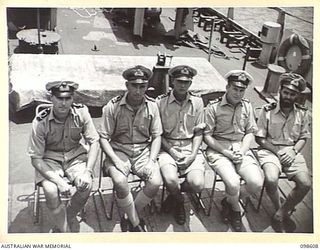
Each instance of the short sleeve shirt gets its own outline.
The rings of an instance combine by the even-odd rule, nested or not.
[[[126,102],[127,92],[122,96],[114,97],[107,105],[103,107],[102,123],[99,129],[100,137],[108,140],[113,148],[113,149],[121,151],[125,153],[130,157],[133,157],[141,154],[144,149],[150,145],[153,137],[161,136],[162,132],[162,127],[158,108],[155,102],[146,97],[136,113],[134,111],[130,105]]]
[[[311,138],[309,125],[310,123],[309,118],[308,111],[296,105],[290,113],[288,117],[285,116],[281,110],[278,103],[274,109],[270,109],[267,105],[263,107],[258,119],[257,126],[258,124],[258,129],[255,135],[259,137],[265,138],[274,145],[281,146],[293,146],[300,139]]]
[[[188,93],[185,102],[181,103],[174,98],[173,92],[169,92],[168,94],[156,100],[159,108],[163,129],[163,136],[168,139],[178,140],[189,139],[193,138],[194,134],[194,129],[201,124],[204,124],[204,107],[203,102],[201,98]]]
[[[28,147],[28,153],[30,157],[35,158],[52,159],[63,163],[71,160],[82,154],[87,153],[87,151],[80,142],[82,138],[88,143],[91,144],[99,140],[99,136],[96,130],[91,117],[86,106],[82,105],[73,105],[65,122],[58,121],[54,116],[52,108],[44,110],[32,121],[32,130]]]
[[[209,103],[206,108],[205,113],[205,120],[207,125],[205,129],[204,133],[212,135],[216,140],[234,142],[241,142],[244,136],[247,134],[256,132],[257,128],[251,103],[248,100],[244,99],[238,104],[235,107],[227,102],[226,95],[223,96],[223,97]]]

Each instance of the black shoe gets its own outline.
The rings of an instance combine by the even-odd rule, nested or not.
[[[289,233],[293,233],[296,229],[296,225],[294,221],[288,216],[287,216],[285,217],[284,218],[283,223],[285,231],[285,232]]]
[[[49,230],[49,233],[62,233],[62,232],[58,227],[54,226],[53,228]]]
[[[232,210],[230,214],[230,220],[232,228],[237,232],[241,232],[242,231],[242,227],[241,214],[239,211],[234,211]]]
[[[280,233],[285,233],[284,227],[283,220],[282,220],[278,218],[275,217],[277,216],[273,216],[271,220],[271,225],[275,232]]]
[[[120,223],[120,227],[122,232],[126,232],[129,231],[130,224],[131,224],[129,220],[124,216],[122,218],[121,216]]]
[[[130,231],[131,232],[146,232],[146,231],[140,224],[138,225],[137,226],[132,228]]]
[[[184,202],[180,202],[176,204],[174,212],[174,217],[176,221],[179,225],[183,225],[185,223],[186,219],[186,214],[184,206]]]
[[[170,212],[175,208],[176,202],[175,198],[171,195],[169,194],[165,200],[162,205],[162,211],[166,213],[169,213]]]
[[[231,209],[229,203],[228,204],[227,199],[226,197],[222,199],[221,203],[222,209],[221,214],[223,218],[223,220],[226,224],[229,220]]]
[[[129,226],[130,224],[129,228],[129,232],[146,232],[145,225],[145,223],[143,219],[141,219],[139,225],[135,226],[137,227],[133,227],[132,223],[131,225],[131,221],[130,223]]]

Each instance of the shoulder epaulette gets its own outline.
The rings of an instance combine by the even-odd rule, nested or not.
[[[222,101],[222,97],[218,97],[220,98],[217,98],[213,100],[209,101],[209,104],[214,104]]]
[[[308,109],[307,107],[300,104],[295,103],[295,105],[296,107],[305,111],[309,110]]]
[[[111,99],[112,104],[113,103],[116,103],[120,101],[122,99],[123,95],[118,95],[120,96],[117,96]]]
[[[155,102],[155,99],[147,95],[145,95],[145,97],[148,101]]]
[[[250,103],[250,100],[245,98],[242,98],[242,101]]]
[[[36,117],[37,120],[40,121],[42,120],[50,114],[51,108],[49,107],[45,109],[40,112]]]
[[[74,103],[71,105],[75,108],[83,108],[84,106],[84,104],[78,103]]]
[[[200,97],[200,95],[196,93],[190,92],[189,90],[189,94],[193,96]]]
[[[264,106],[264,110],[266,111],[270,111],[276,108],[277,104],[276,102],[273,102],[269,104]]]
[[[170,92],[171,91],[168,92],[164,94],[159,95],[156,99],[157,100],[159,100],[168,96],[169,96]]]

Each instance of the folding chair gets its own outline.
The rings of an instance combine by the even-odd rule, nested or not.
[[[209,207],[207,212],[207,216],[209,216],[211,212],[212,207],[214,198],[215,189],[217,182],[223,182],[222,178],[212,169],[213,173],[214,171],[215,177],[213,183],[213,184],[210,196]],[[248,205],[250,201],[248,198],[245,202],[245,203],[239,198],[239,202],[244,211],[241,216],[243,216],[247,211],[247,205]],[[242,180],[244,179],[240,177],[239,176],[241,185],[246,181]]]
[[[98,194],[99,198],[102,205],[104,215],[107,220],[112,220],[113,216],[114,202],[115,204],[116,198],[116,191],[114,187],[110,188],[103,188],[102,185],[102,178],[107,177],[111,179],[111,177],[108,177],[105,172],[103,167],[104,159],[106,158],[105,154],[101,149],[100,164],[99,174],[98,189],[94,192]],[[141,189],[144,181],[137,176],[132,173],[130,173],[128,177],[128,181],[129,185],[134,183],[138,183],[138,185],[132,188],[131,187],[131,192],[134,188],[136,190]],[[103,192],[108,190],[112,190],[112,194],[110,211],[107,211],[106,206],[105,207],[106,202],[103,196]],[[154,212],[153,207],[153,199],[151,202],[151,210],[150,208],[151,215]],[[97,211],[98,208],[97,203],[95,199],[95,196],[93,196],[94,200],[94,204]]]
[[[255,211],[258,212],[259,212],[262,202],[264,191],[266,187],[266,182],[265,179],[259,196],[259,198],[258,203],[256,207],[255,206]],[[261,107],[257,107],[255,108],[254,109],[254,113],[256,122],[262,109]],[[261,167],[260,164],[258,154],[258,148],[254,148],[252,149],[251,149],[260,167]],[[279,177],[279,179],[284,179],[288,180],[287,176],[283,173],[281,173]],[[283,196],[284,197],[286,198],[286,195],[284,191],[279,187],[278,186],[279,190]],[[291,213],[295,211],[293,210],[292,210]]]
[[[34,185],[34,195],[33,193],[34,201],[33,212],[34,224],[38,224],[40,220],[40,204],[41,194],[40,196],[42,186],[41,183],[37,184],[36,182]],[[35,112],[36,116],[43,110],[47,108],[51,108],[52,107],[52,103],[42,103],[44,104],[39,104],[36,108]],[[66,202],[70,200],[71,196],[70,195],[66,196],[64,196],[60,195],[61,200],[62,202]],[[81,217],[84,222],[85,220],[86,213],[84,207],[81,212]]]
[[[212,199],[212,190],[211,192],[210,199],[209,208],[206,208],[206,207],[203,201],[204,198],[202,196],[203,190],[202,192],[196,193],[194,194],[196,198],[196,200],[201,209],[203,210],[205,215],[210,217]],[[163,210],[163,206],[165,194],[166,188],[165,182],[164,181],[162,186],[161,201],[161,211]],[[208,167],[207,161],[205,161],[205,165],[206,165],[205,169],[205,173],[206,175],[206,171],[210,169],[210,170],[212,169]],[[180,175],[178,176],[179,180],[183,179],[187,176],[183,175]],[[215,182],[213,182],[213,186],[212,189],[214,188]],[[214,178],[215,180],[215,175]]]

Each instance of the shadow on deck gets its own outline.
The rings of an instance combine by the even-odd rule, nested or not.
[[[200,207],[194,195],[189,194],[185,194],[185,205],[187,216],[185,225],[178,225],[171,214],[167,214],[161,211],[161,196],[162,190],[159,190],[158,194],[155,198],[152,206],[147,206],[140,217],[144,218],[148,232],[232,232],[231,226],[223,221],[220,213],[221,209],[220,201],[224,196],[224,185],[219,181],[216,186],[214,200],[210,216],[206,216],[204,212]],[[34,202],[33,195],[33,184],[29,183],[25,184],[15,184],[10,186],[8,228],[8,233],[49,233],[52,228],[52,224],[48,217],[48,213],[43,194],[41,194],[40,205],[40,220],[38,224],[34,224],[33,209]],[[86,233],[105,232],[121,232],[120,223],[120,213],[115,203],[111,220],[107,219],[103,212],[104,206],[102,205],[97,192],[93,192],[88,200],[85,211],[85,216],[77,216],[80,221],[80,232]],[[242,232],[274,232],[270,224],[270,219],[274,211],[271,202],[265,193],[260,210],[256,211],[258,200],[251,197],[245,209],[242,219],[243,225]],[[295,228],[287,228],[287,232],[304,233],[313,233],[312,192],[309,192],[302,203],[297,206],[295,211],[291,217],[295,224]],[[104,188],[103,197],[105,201],[105,210],[110,211],[112,196],[112,185],[109,178],[105,178],[103,181]],[[208,208],[213,177],[212,172],[207,171],[206,176],[206,186],[202,194],[202,200],[206,208]],[[292,189],[291,183],[286,180],[280,180],[280,186],[286,194]],[[94,189],[97,189],[98,180],[95,180]],[[135,185],[132,189],[135,196]]]

